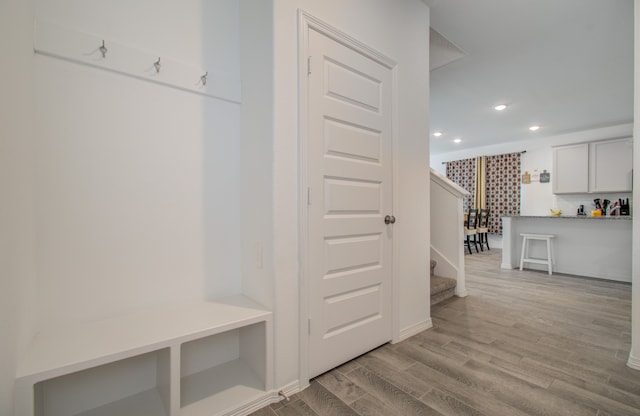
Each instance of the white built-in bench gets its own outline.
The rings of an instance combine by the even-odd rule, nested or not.
[[[225,414],[262,405],[273,383],[272,370],[272,313],[249,299],[241,295],[210,302],[200,301],[69,327],[55,332],[37,334],[18,366],[16,389],[16,414],[22,416],[192,416]]]

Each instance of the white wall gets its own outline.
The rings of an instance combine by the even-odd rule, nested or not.
[[[35,55],[35,114],[37,170],[37,261],[40,328],[120,314],[140,308],[188,299],[209,298],[241,292],[240,174],[240,105],[41,55]],[[137,49],[190,65],[230,73],[239,73],[239,9],[235,0],[162,2],[148,0],[134,2],[68,1],[56,0],[37,2],[36,21],[49,20],[68,29],[93,34]],[[239,79],[213,79],[209,82],[239,82]]]
[[[274,154],[273,141],[274,72],[273,15],[273,5],[271,1],[257,0],[240,0],[240,47],[241,75],[243,90],[243,100],[241,108],[241,201],[243,269],[243,293],[270,308],[274,308],[274,278],[273,215],[278,206],[274,205],[273,164]]]
[[[33,2],[26,0],[8,0],[0,2],[0,55],[2,59],[2,75],[0,81],[0,193],[2,202],[0,206],[0,284],[0,415],[11,415],[13,411],[13,398],[16,363],[19,351],[23,350],[33,326],[33,312],[35,275],[34,253],[35,239],[33,216],[34,199],[32,105],[32,61],[33,57],[32,36]]]
[[[636,219],[636,211],[633,209],[632,214],[634,218],[633,222],[632,253],[632,305],[631,328],[631,348],[628,363],[631,367],[640,370],[640,223]],[[640,163],[640,124],[638,121],[638,113],[640,109],[640,0],[635,0],[634,4],[635,16],[635,39],[634,60],[635,66],[634,75],[634,116],[636,120],[634,126],[633,132],[634,136],[634,164]],[[634,169],[634,187],[633,206],[640,206],[640,173],[640,169]]]
[[[446,175],[446,166],[443,162],[463,159],[483,155],[491,155],[515,152],[526,150],[521,157],[521,171],[538,174],[545,170],[551,173],[551,181],[555,180],[552,165],[552,146],[589,141],[628,137],[632,135],[632,124],[625,124],[610,127],[570,133],[556,136],[542,137],[538,139],[469,149],[431,156],[431,167]],[[533,182],[529,184],[521,184],[521,215],[549,215],[549,208],[560,209],[565,213],[572,215],[576,213],[578,205],[584,204],[588,213],[594,207],[593,198],[602,197],[613,201],[619,198],[630,198],[631,194],[626,193],[599,195],[584,194],[580,195],[553,195],[552,190],[552,183]]]
[[[430,319],[428,304],[429,182],[425,167],[428,162],[428,37],[429,15],[425,4],[418,0],[389,1],[385,0],[279,0],[274,3],[275,68],[274,178],[274,260],[276,284],[276,386],[298,378],[297,358],[298,330],[298,208],[298,178],[297,25],[297,8],[302,9],[388,56],[398,62],[398,106],[397,167],[396,184],[397,206],[394,213],[398,220],[394,229],[397,245],[396,258],[398,270],[400,306],[399,317],[399,330],[407,330]]]

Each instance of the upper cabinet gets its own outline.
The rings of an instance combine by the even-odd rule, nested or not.
[[[618,140],[614,140],[590,143],[590,174],[589,178],[590,192],[632,192],[632,174],[633,152],[631,139],[622,139]]]
[[[553,188],[554,194],[578,193],[627,192],[632,192],[632,142],[630,138],[620,139],[553,147],[553,167],[554,171]]]
[[[589,146],[587,142],[581,144],[577,144],[553,148],[553,178],[552,183],[553,189],[553,193],[557,194],[566,193],[585,193],[589,192]]]

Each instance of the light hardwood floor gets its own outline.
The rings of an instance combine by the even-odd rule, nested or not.
[[[611,416],[640,415],[640,372],[626,367],[630,342],[631,285],[627,284],[541,272],[500,269],[501,251],[493,249],[487,252],[465,256],[468,297],[450,299],[432,307],[433,328],[395,345],[387,344],[312,380],[310,387],[291,397],[289,402],[279,402],[255,412],[252,416],[335,415],[455,415],[518,416],[532,415]]]

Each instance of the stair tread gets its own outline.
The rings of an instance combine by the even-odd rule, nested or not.
[[[431,276],[430,283],[431,295],[433,295],[456,287],[457,281],[452,278],[445,277],[434,275],[436,276]]]

